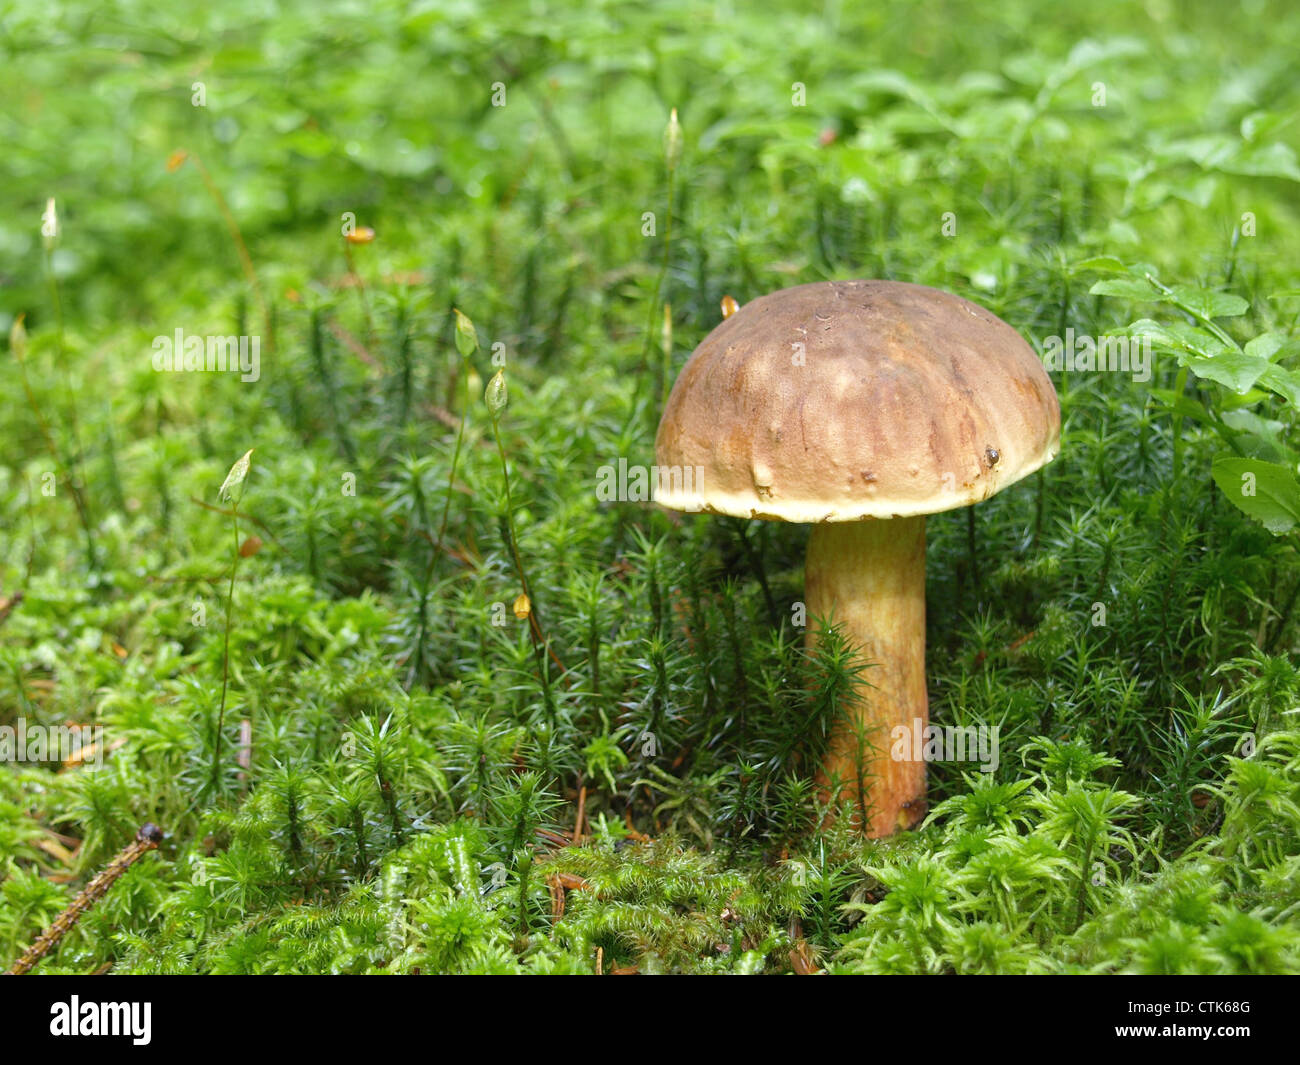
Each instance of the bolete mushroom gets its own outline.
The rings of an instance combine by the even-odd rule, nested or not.
[[[852,803],[870,836],[884,836],[916,824],[925,813],[925,764],[917,751],[904,761],[890,757],[892,730],[924,728],[929,718],[925,671],[925,516],[984,500],[1048,463],[1059,450],[1059,401],[1039,358],[1010,325],[968,300],[921,285],[857,279],[801,285],[759,297],[725,319],[704,339],[683,368],[669,396],[656,438],[657,501],[671,509],[812,524],[804,572],[807,616],[832,619],[869,666],[847,717],[835,729],[819,776],[825,796]]]

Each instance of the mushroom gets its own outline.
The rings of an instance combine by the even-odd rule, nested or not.
[[[988,498],[1048,463],[1058,452],[1060,421],[1058,398],[1039,358],[1010,325],[964,298],[919,285],[875,279],[804,284],[762,296],[727,317],[705,338],[684,366],[669,396],[656,438],[657,501],[671,509],[812,524],[804,572],[807,616],[832,620],[870,667],[845,716],[835,727],[819,776],[824,798],[853,804],[867,834],[878,838],[915,825],[925,813],[925,765],[919,751],[902,760],[889,755],[897,727],[920,736],[929,721],[925,669],[925,516]],[[818,636],[810,624],[809,647]]]

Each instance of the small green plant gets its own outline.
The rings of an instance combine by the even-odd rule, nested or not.
[[[1184,419],[1209,427],[1231,453],[1215,456],[1212,469],[1214,480],[1233,504],[1278,536],[1292,531],[1300,522],[1300,453],[1288,439],[1293,434],[1300,405],[1300,371],[1288,365],[1300,349],[1286,331],[1268,330],[1240,344],[1218,321],[1245,316],[1251,305],[1235,294],[1189,285],[1168,286],[1159,281],[1151,267],[1125,267],[1115,259],[1093,260],[1092,265],[1128,275],[1096,282],[1091,293],[1170,305],[1187,317],[1167,324],[1141,318],[1127,326],[1127,336],[1175,357],[1179,367],[1172,389],[1154,392],[1173,415],[1174,477],[1180,474]],[[1200,404],[1186,394],[1190,374],[1212,386]],[[1266,408],[1269,400],[1282,400],[1282,409],[1272,416]]]

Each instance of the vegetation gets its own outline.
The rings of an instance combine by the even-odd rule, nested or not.
[[[1300,330],[1298,15],[1284,4],[1254,3],[1250,17],[1209,4],[1000,5],[998,23],[926,0],[889,4],[522,3],[217,4],[196,11],[152,0],[0,8],[0,337],[0,727],[102,726],[95,749],[0,767],[0,955],[12,963],[147,821],[165,830],[38,967],[41,973],[469,972],[1274,973],[1300,970]],[[666,513],[647,500],[600,498],[601,469],[649,463],[665,385],[732,298],[842,276],[896,278],[961,292],[1013,324],[1041,352],[1084,335],[1150,342],[1150,373],[1053,369],[1065,424],[1060,456],[1044,472],[972,510],[930,519],[928,668],[932,722],[999,728],[998,766],[937,762],[930,767],[931,813],[918,831],[875,842],[824,816],[813,779],[821,744],[847,693],[871,677],[832,631],[813,653],[798,622],[806,527]],[[177,332],[258,339],[256,373],[156,370]]]

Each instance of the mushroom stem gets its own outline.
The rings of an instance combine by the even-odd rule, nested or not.
[[[868,665],[844,717],[835,727],[819,779],[825,797],[850,804],[869,837],[882,837],[913,826],[925,813],[925,763],[914,750],[906,761],[891,758],[892,730],[899,726],[916,736],[929,722],[925,671],[925,516],[814,525],[808,545],[805,578],[805,595],[809,616],[831,620]],[[811,648],[817,634],[811,626],[807,636]]]

